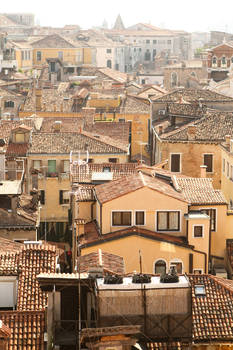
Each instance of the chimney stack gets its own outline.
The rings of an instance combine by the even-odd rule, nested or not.
[[[87,107],[83,107],[85,108],[82,108],[82,116],[84,120],[84,126],[87,127],[92,127],[94,123],[95,114],[96,112],[96,108]]]
[[[188,140],[191,141],[196,139],[196,126],[194,125],[189,125],[188,128],[187,132]]]
[[[200,173],[200,177],[202,178],[206,178],[206,172],[207,166],[205,165],[201,165],[200,168],[201,169]]]
[[[35,93],[36,101],[36,111],[41,111],[41,107],[42,93],[42,89],[36,89]]]

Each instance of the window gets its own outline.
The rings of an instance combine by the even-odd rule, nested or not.
[[[41,51],[37,51],[36,55],[37,59],[37,61],[41,61],[42,57],[42,55]]]
[[[194,288],[196,297],[197,296],[205,296],[206,294],[205,290],[205,286],[203,285],[195,285]]]
[[[212,59],[212,65],[215,66],[217,65],[217,59],[218,58],[214,57]]]
[[[15,136],[15,142],[18,143],[24,143],[25,141],[25,134],[23,133],[16,133]]]
[[[225,170],[225,159],[223,157],[223,166],[222,164],[223,168],[222,170],[224,174]]]
[[[23,62],[24,58],[24,51],[21,51],[21,59]]]
[[[144,56],[145,61],[150,61],[151,59],[151,54],[149,49],[147,49],[145,53],[145,58]]]
[[[108,68],[112,68],[112,61],[111,60],[107,60],[107,66]]]
[[[135,224],[138,225],[145,225],[145,215],[144,211],[136,211],[135,214]]]
[[[106,49],[107,54],[108,53],[112,53],[112,50],[108,48],[109,49]]]
[[[109,163],[117,163],[117,158],[110,158],[108,159]]]
[[[194,269],[193,272],[194,274],[199,275],[197,274],[201,274],[204,272],[200,269]]]
[[[26,50],[24,54],[25,56],[25,60],[29,59],[28,58],[28,54]]]
[[[146,42],[146,44],[150,44],[150,40],[147,39]]]
[[[142,79],[141,82],[141,84],[145,84],[145,79]]]
[[[226,58],[224,55],[221,60],[222,67],[223,66],[227,65],[226,64]]]
[[[119,122],[125,122],[125,118],[119,118]]]
[[[63,172],[68,173],[70,172],[70,161],[68,160],[64,160],[63,163]]]
[[[180,227],[180,213],[177,211],[160,211],[158,212],[157,213],[157,231],[179,231]]]
[[[59,204],[69,204],[69,191],[67,190],[60,190],[59,193]]]
[[[94,163],[94,160],[90,158],[88,159],[88,163]]]
[[[156,274],[165,274],[166,272],[166,262],[163,260],[162,259],[158,260],[156,263],[155,261],[154,272]]]
[[[63,51],[59,51],[58,54],[58,58],[61,60],[63,60]]]
[[[173,265],[175,267],[178,274],[182,274],[182,262],[180,261],[171,261],[170,264],[170,269]]]
[[[153,40],[153,44],[157,44],[157,40]]]
[[[156,54],[156,49],[153,49],[153,60],[155,58]]]
[[[180,164],[181,156],[180,154],[171,154],[171,172],[177,172],[177,173],[181,172],[181,168]]]
[[[56,160],[48,160],[48,173],[52,173],[56,172]]]
[[[167,44],[170,45],[171,45],[172,41],[171,43],[171,40],[167,40]]]
[[[39,199],[41,204],[44,205],[45,203],[45,191],[44,190],[40,190],[40,195]]]
[[[51,72],[55,72],[55,62],[50,62],[50,70]]]
[[[127,211],[123,212],[112,212],[112,226],[131,226],[131,213],[130,211]]]
[[[33,160],[33,168],[37,170],[40,170],[41,166],[41,160]]]
[[[107,166],[104,166],[103,168],[103,172],[106,173],[112,172],[111,171],[111,167]]]
[[[212,174],[213,170],[213,154],[204,154],[204,165],[206,165],[207,166],[206,171],[207,172],[211,172]]]
[[[12,101],[5,101],[4,103],[4,107],[7,108],[14,108],[14,102]]]
[[[119,64],[117,62],[115,65],[115,70],[119,70]]]
[[[31,58],[31,53],[32,52],[28,51],[28,60],[32,59]]]
[[[194,238],[198,238],[203,237],[203,226],[201,225],[195,225],[193,228],[193,234]]]
[[[207,214],[209,217],[210,215],[211,227],[211,231],[216,231],[216,209],[208,208],[210,209],[201,209],[201,212]]]

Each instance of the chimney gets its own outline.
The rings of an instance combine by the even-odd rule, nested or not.
[[[42,89],[36,89],[35,93],[36,101],[36,111],[41,111],[41,107],[42,93]]]
[[[83,108],[82,109],[82,116],[84,120],[84,126],[87,127],[92,127],[94,123],[95,114],[96,112],[96,108],[85,107]]]
[[[202,178],[206,178],[206,172],[207,166],[205,165],[201,165],[200,168],[201,169],[200,172],[200,177]]]
[[[230,143],[231,137],[230,135],[225,135],[225,142],[228,147],[230,147]]]
[[[194,125],[189,125],[188,128],[187,132],[188,140],[191,141],[196,139],[196,126]]]
[[[16,196],[12,196],[11,199],[11,206],[12,214],[14,215],[18,214],[17,213],[18,197]]]
[[[163,126],[161,125],[159,125],[159,133],[158,131],[159,135],[162,134],[163,130]]]
[[[53,128],[54,132],[60,132],[61,131],[62,121],[55,121],[53,125]]]

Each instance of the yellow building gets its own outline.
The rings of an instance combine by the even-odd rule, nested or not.
[[[123,163],[128,162],[129,152],[128,144],[122,144],[106,136],[102,136],[88,132],[77,130],[73,132],[62,132],[62,122],[55,120],[51,132],[33,132],[31,139],[31,146],[28,152],[28,172],[27,176],[29,189],[36,187],[41,191],[41,200],[42,208],[41,210],[42,234],[48,234],[47,239],[56,240],[62,240],[67,230],[70,193],[71,190],[69,178],[70,174],[70,153],[73,152],[72,156],[72,160],[79,163]]]
[[[30,42],[33,49],[33,66],[41,66],[46,63],[46,59],[51,58],[58,58],[62,61],[67,62],[74,64],[92,64],[92,50],[86,43],[82,42],[74,42],[61,36],[57,34],[49,35],[43,38],[36,41]]]
[[[15,52],[15,58],[17,62],[17,69],[23,71],[32,69],[33,65],[33,49],[29,42],[20,42],[16,41],[18,42],[12,42]]]
[[[100,248],[113,254],[118,254],[125,259],[126,272],[139,271],[139,256],[142,255],[143,271],[149,273],[157,273],[163,270],[168,270],[171,265],[176,265],[178,272],[201,273],[207,273],[209,261],[214,267],[215,261],[212,255],[218,255],[221,261],[224,256],[224,250],[226,243],[221,234],[225,231],[221,229],[221,218],[224,213],[226,219],[226,201],[220,192],[214,190],[210,179],[181,178],[175,177],[162,171],[155,171],[153,176],[149,175],[142,171],[136,174],[103,184],[95,187],[96,203],[94,212],[99,234],[95,236],[91,235],[89,240],[89,228],[84,228],[85,234],[82,241],[82,254],[86,254]],[[87,215],[88,209],[87,203],[79,202],[79,214]],[[218,218],[218,233],[211,233],[217,231],[213,226]],[[204,196],[203,191],[209,194]],[[93,232],[93,226],[90,231]],[[212,215],[216,214],[217,218]]]

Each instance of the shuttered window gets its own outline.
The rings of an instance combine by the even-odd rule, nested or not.
[[[112,226],[131,226],[131,213],[130,211],[127,211],[123,212],[112,212]]]
[[[171,154],[171,172],[177,172],[177,173],[181,171],[180,162],[180,154]]]
[[[207,167],[206,170],[206,172],[213,172],[213,155],[211,154],[204,154],[204,165],[208,166]]]
[[[177,211],[160,211],[158,212],[157,213],[157,231],[179,231],[180,227],[180,213]]]

